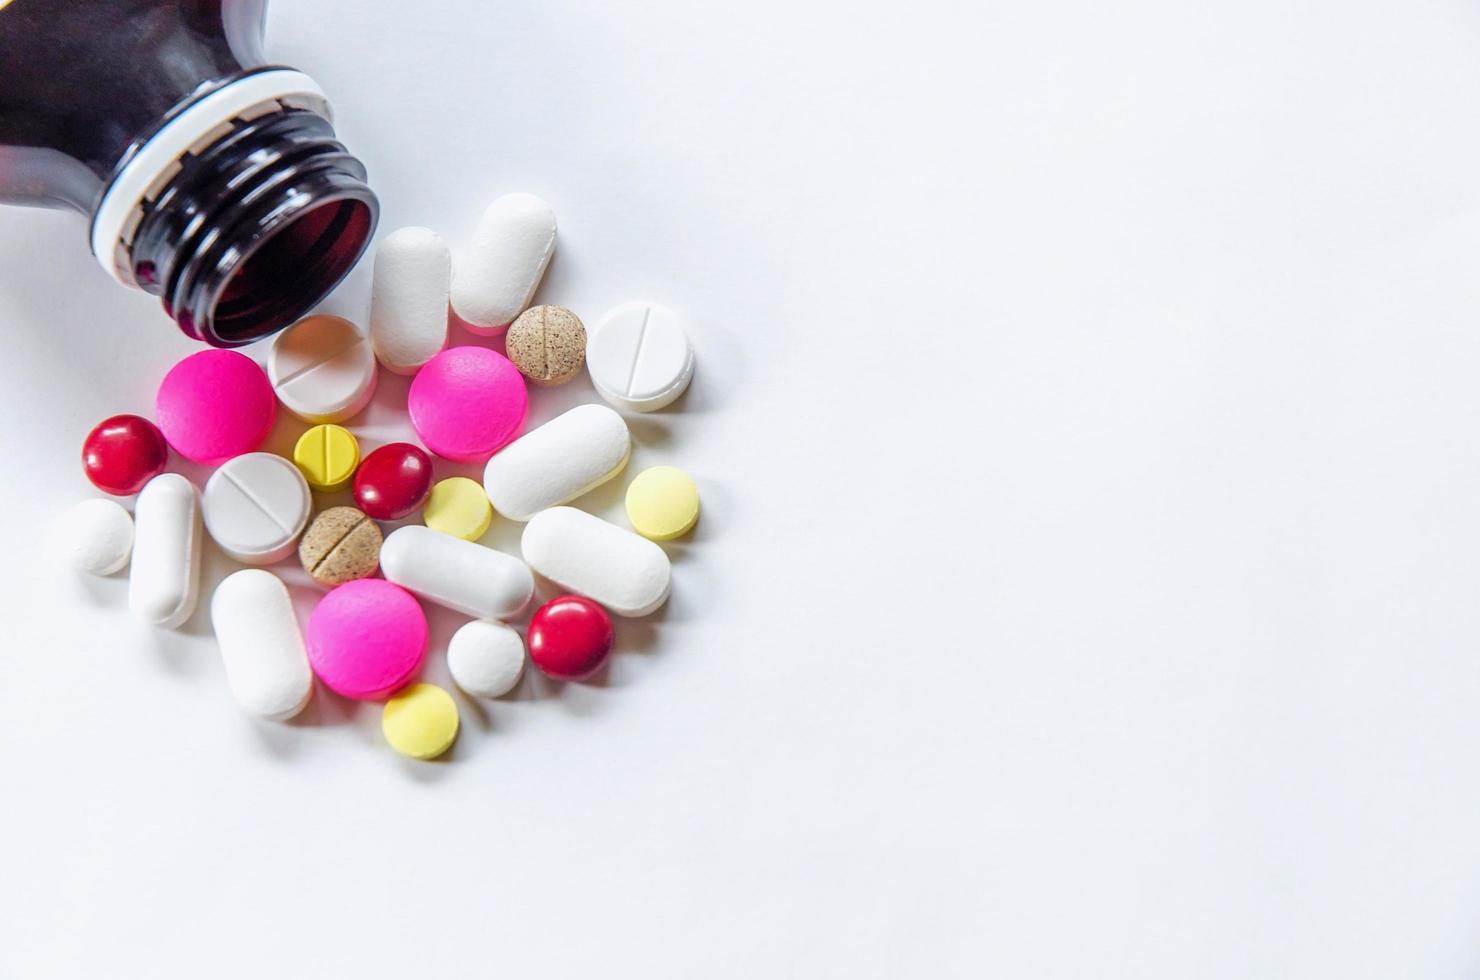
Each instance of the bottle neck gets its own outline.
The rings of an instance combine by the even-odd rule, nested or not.
[[[378,201],[365,182],[366,169],[335,140],[332,125],[323,115],[307,109],[280,108],[248,120],[232,119],[226,132],[200,151],[182,155],[177,171],[160,192],[142,203],[140,221],[124,253],[137,286],[159,296],[166,311],[187,335],[221,347],[240,346],[277,331],[307,313],[349,272],[369,243],[378,215]]]

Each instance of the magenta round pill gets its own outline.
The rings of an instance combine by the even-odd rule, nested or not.
[[[527,391],[524,377],[506,357],[483,347],[465,346],[447,349],[425,364],[416,375],[408,393],[408,410],[412,426],[426,447],[437,455],[456,462],[482,462],[513,439],[522,427],[527,408]]]
[[[266,438],[274,423],[275,395],[264,370],[247,356],[233,350],[211,349],[188,356],[175,365],[162,380],[156,396],[156,422],[172,448],[189,460],[215,466],[233,457],[255,450]]]
[[[321,599],[308,619],[304,634],[309,661],[316,676],[330,689],[345,697],[360,700],[377,700],[389,696],[412,680],[423,665],[428,643],[428,622],[417,600],[405,590],[382,579],[357,579],[338,586]]]

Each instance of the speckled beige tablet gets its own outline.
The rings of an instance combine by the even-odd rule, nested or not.
[[[585,363],[586,331],[580,319],[569,310],[559,306],[543,305],[531,308],[515,319],[508,329],[506,337],[506,353],[523,375],[535,384],[549,386],[564,384],[580,372]]]
[[[373,575],[379,566],[382,533],[376,522],[354,507],[342,506],[328,509],[317,515],[304,533],[300,543],[299,556],[304,568],[317,583],[330,587]]]

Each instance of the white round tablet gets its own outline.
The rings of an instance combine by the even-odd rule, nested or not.
[[[368,339],[349,321],[336,316],[316,315],[299,321],[279,334],[268,357],[268,374],[279,400],[297,416],[315,424],[340,422],[352,417],[365,408],[373,394],[376,380],[376,361]]]
[[[203,518],[207,531],[227,555],[245,564],[264,565],[281,560],[291,554],[307,522],[311,508],[311,496],[305,478],[291,461],[270,453],[257,452],[234,457],[222,465],[207,482],[202,499]]]
[[[604,399],[617,408],[639,412],[655,411],[669,405],[683,393],[692,378],[694,363],[693,348],[678,316],[672,310],[657,304],[635,301],[608,312],[589,333],[586,360],[594,386]]]
[[[114,500],[98,498],[81,501],[68,510],[58,526],[59,547],[69,564],[78,571],[98,575],[109,575],[121,569],[129,562],[134,536],[134,522],[127,510]]]
[[[495,698],[506,694],[516,686],[522,673],[525,659],[524,642],[516,630],[502,623],[476,619],[459,628],[450,639],[447,655],[448,667],[454,681],[462,690],[476,697]]]

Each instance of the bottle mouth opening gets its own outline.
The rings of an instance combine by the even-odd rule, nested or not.
[[[310,207],[280,217],[279,222],[246,246],[225,255],[212,278],[220,284],[208,295],[196,322],[186,325],[202,339],[215,346],[240,346],[269,335],[303,316],[330,292],[349,273],[367,247],[376,222],[376,200],[367,190],[346,189],[341,196],[316,199]]]

